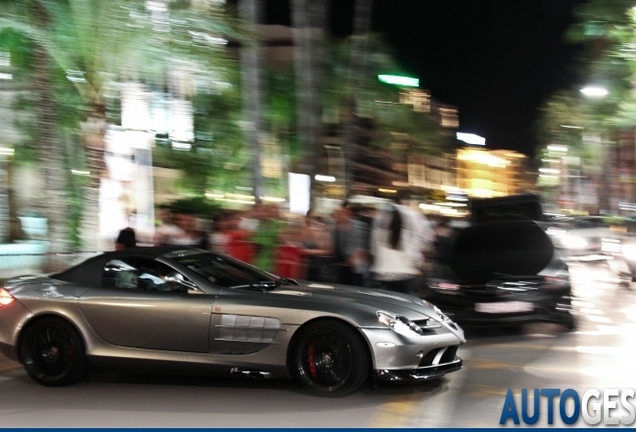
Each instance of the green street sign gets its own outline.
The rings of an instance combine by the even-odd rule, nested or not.
[[[385,83],[390,84],[407,87],[419,87],[419,79],[410,77],[394,75],[384,75],[378,75],[379,81]]]

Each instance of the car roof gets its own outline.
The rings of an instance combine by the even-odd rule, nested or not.
[[[117,251],[109,251],[88,259],[62,272],[51,275],[51,278],[91,287],[97,287],[102,285],[103,271],[106,263],[114,259],[129,257],[134,257],[154,259],[172,252],[183,250],[193,249],[187,246],[160,246],[158,247],[137,247],[129,248]]]

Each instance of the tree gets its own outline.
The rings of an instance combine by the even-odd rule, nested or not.
[[[319,93],[322,84],[324,31],[326,10],[326,0],[293,0],[290,4],[292,8],[292,20],[294,28],[294,43],[296,51],[295,63],[298,112],[298,129],[299,140],[305,154],[309,156],[305,161],[313,161],[305,164],[305,170],[311,177],[313,182],[317,165],[315,161],[319,160],[322,154],[321,141],[320,143],[322,116],[322,108]]]
[[[564,90],[552,96],[543,107],[539,124],[540,138],[545,145],[554,142],[567,144],[577,151],[588,168],[588,174],[595,178],[598,186],[599,209],[615,211],[610,207],[612,170],[609,166],[608,154],[615,152],[617,143],[614,137],[620,129],[632,128],[636,117],[634,91],[636,58],[633,54],[636,38],[633,4],[623,0],[608,2],[600,0],[592,0],[581,5],[576,12],[577,22],[568,29],[567,38],[571,43],[579,44],[582,48],[575,64],[584,85],[602,86],[608,90],[607,96],[596,100],[583,98],[577,89]],[[581,128],[579,133],[573,133],[571,126]],[[596,137],[593,141],[588,137]]]
[[[260,35],[257,35],[252,41],[241,48],[240,56],[242,68],[242,83],[244,99],[243,100],[248,137],[250,144],[250,150],[252,154],[252,185],[253,193],[258,201],[263,194],[261,163],[261,142],[263,132],[262,109],[262,86],[263,82],[261,69],[262,65],[261,56]],[[238,3],[241,17],[255,29],[261,22],[262,9],[261,0],[244,0]]]
[[[400,103],[400,94],[404,89],[378,81],[378,75],[384,73],[405,73],[395,60],[389,47],[379,35],[371,34],[366,36],[367,52],[364,65],[356,74],[357,85],[352,89],[350,78],[352,59],[355,55],[356,37],[330,43],[326,55],[325,82],[322,105],[328,110],[350,112],[354,89],[357,108],[355,114],[373,118],[376,126],[371,144],[377,147],[387,149],[393,140],[392,133],[396,132],[407,135],[411,151],[427,154],[438,154],[450,148],[451,140],[447,129],[442,127],[427,113],[415,111],[413,106]]]
[[[345,140],[346,168],[346,184],[348,189],[352,188],[354,176],[354,162],[356,155],[356,149],[354,142],[357,129],[355,120],[357,116],[358,108],[360,101],[359,92],[364,90],[362,82],[357,78],[365,72],[367,56],[368,39],[371,25],[372,0],[357,0],[354,5],[354,21],[351,48],[351,62],[349,74],[348,85],[350,92],[346,100],[347,111],[351,114],[347,116],[348,122]]]
[[[62,154],[59,144],[57,108],[53,96],[53,66],[40,29],[48,27],[53,19],[52,12],[41,1],[29,1],[18,4],[13,2],[3,2],[2,7],[3,13],[0,19],[0,26],[5,29],[9,27],[16,33],[26,33],[31,38],[30,57],[27,61],[32,74],[34,93],[34,114],[37,127],[33,130],[34,140],[37,144],[37,157],[40,162],[45,193],[41,202],[40,212],[47,218],[49,249],[55,252],[67,251],[69,237],[64,221],[70,212],[65,190],[67,177],[63,168]]]
[[[97,208],[100,180],[103,169],[104,136],[107,126],[107,93],[123,81],[165,83],[173,70],[177,68],[209,85],[219,80],[222,69],[219,64],[223,51],[224,35],[239,36],[226,21],[216,7],[196,3],[159,1],[155,2],[110,0],[33,0],[27,4],[23,3],[9,11],[4,9],[0,25],[13,28],[28,36],[34,44],[34,64],[35,76],[39,83],[35,88],[39,97],[38,104],[42,112],[39,116],[37,129],[44,135],[40,142],[51,156],[60,153],[54,151],[59,138],[47,135],[53,133],[55,107],[50,104],[50,85],[47,81],[51,75],[49,67],[52,62],[65,72],[81,97],[85,119],[82,130],[90,178],[85,189],[83,212],[83,237],[86,249],[97,250],[98,217]],[[59,222],[54,218],[49,223],[56,226]],[[50,178],[62,178],[53,174]]]

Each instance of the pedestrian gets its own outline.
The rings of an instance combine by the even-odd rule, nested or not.
[[[279,236],[283,223],[280,219],[280,215],[278,207],[274,204],[257,204],[260,208],[258,215],[260,218],[258,221],[257,230],[252,234],[251,239],[255,247],[254,265],[259,268],[268,272],[273,272],[276,252],[276,249],[280,242]]]
[[[209,241],[207,233],[198,229],[196,216],[193,211],[182,209],[175,211],[174,222],[181,231],[180,235],[176,236],[171,236],[168,240],[168,244],[173,245],[177,245],[192,246],[207,250]]]
[[[122,229],[119,233],[117,238],[115,242],[115,250],[121,250],[134,247],[137,245],[137,242],[135,230],[131,226],[131,220],[133,217],[132,213],[128,219],[129,221],[128,226]]]
[[[436,225],[434,229],[435,234],[434,251],[434,260],[446,261],[450,255],[450,251],[452,246],[452,235],[453,231],[450,225],[450,220],[446,217],[442,217]]]
[[[409,294],[418,291],[418,283],[422,281],[422,268],[424,264],[424,254],[429,247],[428,243],[433,236],[432,230],[423,215],[402,204],[403,198],[398,197],[395,203],[390,203],[380,210],[373,223],[371,239],[371,248],[374,259],[371,268],[373,279],[383,288],[393,291]]]
[[[174,223],[174,215],[170,206],[166,205],[160,205],[157,210],[157,218],[160,223],[155,229],[155,232],[153,238],[153,245],[160,246],[172,244],[172,238],[177,238],[183,235],[183,231]]]
[[[339,282],[346,285],[364,286],[364,276],[369,256],[369,251],[365,246],[365,239],[367,235],[366,228],[363,222],[355,219],[349,203],[345,201],[334,213],[335,224],[333,232],[333,241],[334,253],[339,276]]]
[[[307,213],[304,220],[304,225],[301,229],[299,235],[303,256],[306,262],[306,266],[305,279],[309,281],[322,282],[326,282],[325,278],[323,274],[329,259],[333,252],[332,240],[326,225],[316,217],[311,209]]]
[[[229,240],[229,222],[230,214],[226,212],[221,212],[213,218],[212,232],[209,239],[210,250],[217,253],[224,254],[229,254],[228,248]]]
[[[242,228],[242,213],[237,211],[228,213],[227,217],[226,232],[226,253],[234,258],[244,262],[251,263],[253,259],[253,245],[249,238],[252,233]]]

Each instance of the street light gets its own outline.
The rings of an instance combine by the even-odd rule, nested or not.
[[[586,96],[593,97],[603,97],[607,95],[608,93],[607,89],[603,88],[604,87],[592,86],[587,86],[583,88],[579,91],[582,93]]]

